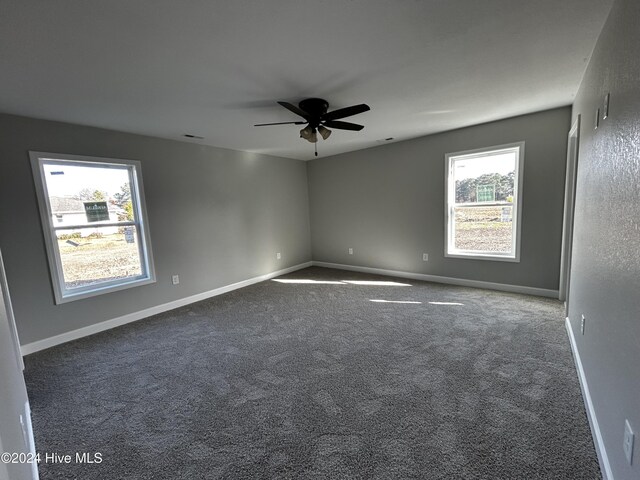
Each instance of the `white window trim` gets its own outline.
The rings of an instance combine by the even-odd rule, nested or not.
[[[45,244],[56,305],[90,297],[156,282],[144,191],[141,170],[141,165],[139,161],[119,159],[29,151]],[[65,289],[62,264],[59,251],[54,242],[55,231],[61,227],[55,225],[52,218],[44,172],[44,163],[50,163],[57,161],[67,166],[70,162],[100,164],[105,168],[127,165],[134,166],[135,175],[130,175],[131,189],[131,198],[137,222],[130,222],[137,226],[139,231],[139,237],[144,240],[139,245],[143,274],[137,277],[125,279],[118,279],[93,285],[72,289]],[[105,226],[104,222],[96,226]]]
[[[525,141],[507,144],[445,154],[445,236],[444,253],[445,257],[510,262],[520,262],[522,215],[522,190],[525,149]],[[457,250],[452,247],[454,222],[451,214],[455,201],[455,188],[450,189],[450,180],[453,174],[453,160],[460,156],[473,155],[480,157],[484,155],[489,156],[502,150],[515,150],[517,154],[515,172],[514,198],[517,204],[512,215],[514,239],[513,238],[514,255],[508,255],[491,252],[484,252]]]

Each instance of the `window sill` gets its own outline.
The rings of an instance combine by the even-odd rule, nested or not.
[[[56,296],[55,301],[56,304],[63,304],[100,295],[144,285],[155,283],[156,281],[155,277],[150,278],[146,277],[147,278],[133,279],[130,281],[123,282],[113,285],[97,286],[89,290],[84,290],[80,292],[67,292],[63,294],[55,292]]]
[[[499,261],[504,262],[519,263],[520,261],[519,255],[514,257],[515,256],[505,256],[489,254],[475,253],[467,253],[455,252],[453,253],[445,253],[445,257],[452,258],[456,258],[472,260]]]

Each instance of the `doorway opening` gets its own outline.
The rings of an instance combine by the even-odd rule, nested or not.
[[[571,262],[573,239],[576,187],[579,149],[580,121],[580,115],[579,114],[568,135],[567,163],[566,168],[565,191],[563,225],[560,277],[559,288],[559,299],[565,302],[566,315],[569,316],[569,294],[570,284]]]

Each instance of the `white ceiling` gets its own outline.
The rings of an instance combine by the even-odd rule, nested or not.
[[[359,103],[368,103],[372,110],[346,120],[366,125],[361,132],[334,131],[332,137],[318,143],[320,157],[380,145],[385,137],[394,137],[395,141],[570,104],[613,0],[105,0],[0,0],[0,112],[31,116],[300,159],[313,159],[313,145],[298,137],[299,126],[252,127],[254,123],[293,121],[299,118],[275,103],[278,99],[295,103],[306,97],[317,96],[327,99],[331,110]],[[203,136],[204,140],[184,140],[185,133]]]

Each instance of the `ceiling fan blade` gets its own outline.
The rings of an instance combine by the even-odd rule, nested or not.
[[[256,124],[253,126],[261,126],[280,125],[290,124],[301,125],[305,124],[308,122],[299,121],[297,122],[280,122],[270,123]]]
[[[346,130],[359,131],[365,127],[361,125],[348,122],[330,120],[323,123],[327,127],[338,129]]]
[[[277,103],[279,104],[290,111],[306,119],[308,119],[308,114],[298,107],[294,105],[287,102],[278,101]]]
[[[369,106],[365,104],[360,104],[348,107],[347,107],[329,112],[323,115],[322,120],[334,120],[351,116],[371,110]]]

